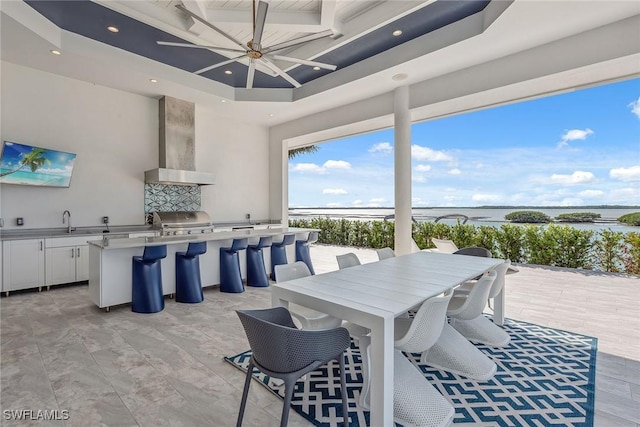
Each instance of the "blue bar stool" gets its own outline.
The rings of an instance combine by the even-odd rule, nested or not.
[[[241,273],[238,251],[243,250],[247,248],[248,240],[247,238],[243,238],[239,239],[233,239],[232,247],[220,247],[220,288],[221,292],[239,293],[244,292],[244,288]]]
[[[139,313],[155,313],[164,310],[164,300],[162,284],[161,259],[166,257],[167,253],[166,245],[160,245],[156,246],[145,246],[143,256],[133,256],[132,283],[132,311]]]
[[[307,266],[312,275],[316,275],[315,274],[310,255],[310,251],[309,248],[310,244],[315,243],[318,239],[318,232],[312,231],[311,233],[310,231],[306,240],[297,240],[295,248],[296,257],[296,261],[303,261]]]
[[[288,234],[284,234],[281,242],[273,242],[271,248],[271,264],[272,270],[271,277],[275,282],[275,266],[278,265],[287,264],[288,262],[286,252],[286,246],[293,244],[295,240],[295,234],[292,233]]]
[[[265,267],[263,256],[263,248],[272,246],[272,236],[264,236],[266,237],[261,237],[257,245],[248,245],[246,256],[247,258],[247,285],[257,287],[265,287],[269,286],[269,283]]]
[[[206,253],[207,249],[207,242],[190,242],[186,252],[176,252],[176,301],[182,303],[199,303],[203,301],[203,294],[200,271],[199,255]]]

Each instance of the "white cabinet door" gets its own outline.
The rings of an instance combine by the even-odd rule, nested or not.
[[[89,247],[90,246],[86,245],[76,247],[76,281],[82,281],[89,280]]]
[[[25,240],[15,240],[3,242],[3,291],[7,292],[9,291],[43,286],[45,282],[44,243],[44,239],[29,239]]]
[[[58,284],[76,282],[76,247],[57,247],[55,248],[46,248],[46,284],[50,286]]]

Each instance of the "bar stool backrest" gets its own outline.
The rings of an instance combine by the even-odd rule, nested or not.
[[[207,243],[205,242],[190,242],[187,251],[185,255],[187,257],[193,257],[206,253],[207,249]]]
[[[145,246],[142,259],[143,262],[153,262],[159,259],[165,258],[167,255],[167,249],[166,245],[159,245],[155,246]]]

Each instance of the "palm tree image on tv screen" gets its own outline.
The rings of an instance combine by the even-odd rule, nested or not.
[[[44,186],[69,187],[76,154],[5,141],[0,160],[0,184],[14,184]]]

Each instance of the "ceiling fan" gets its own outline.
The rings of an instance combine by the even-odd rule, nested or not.
[[[280,43],[264,48],[261,43],[267,15],[268,3],[261,0],[257,0],[257,14],[256,11],[256,1],[253,2],[253,38],[245,45],[201,17],[187,9],[182,5],[176,5],[176,7],[194,19],[212,29],[237,45],[241,49],[233,49],[213,46],[173,42],[157,41],[158,45],[216,50],[242,54],[235,57],[201,69],[193,73],[200,74],[244,58],[249,58],[249,65],[246,84],[247,90],[253,87],[256,62],[258,61],[297,88],[302,85],[272,61],[277,60],[316,67],[333,71],[337,68],[337,66],[319,62],[289,57],[276,54],[277,51],[318,39],[333,35],[333,30],[328,30],[311,34]]]

